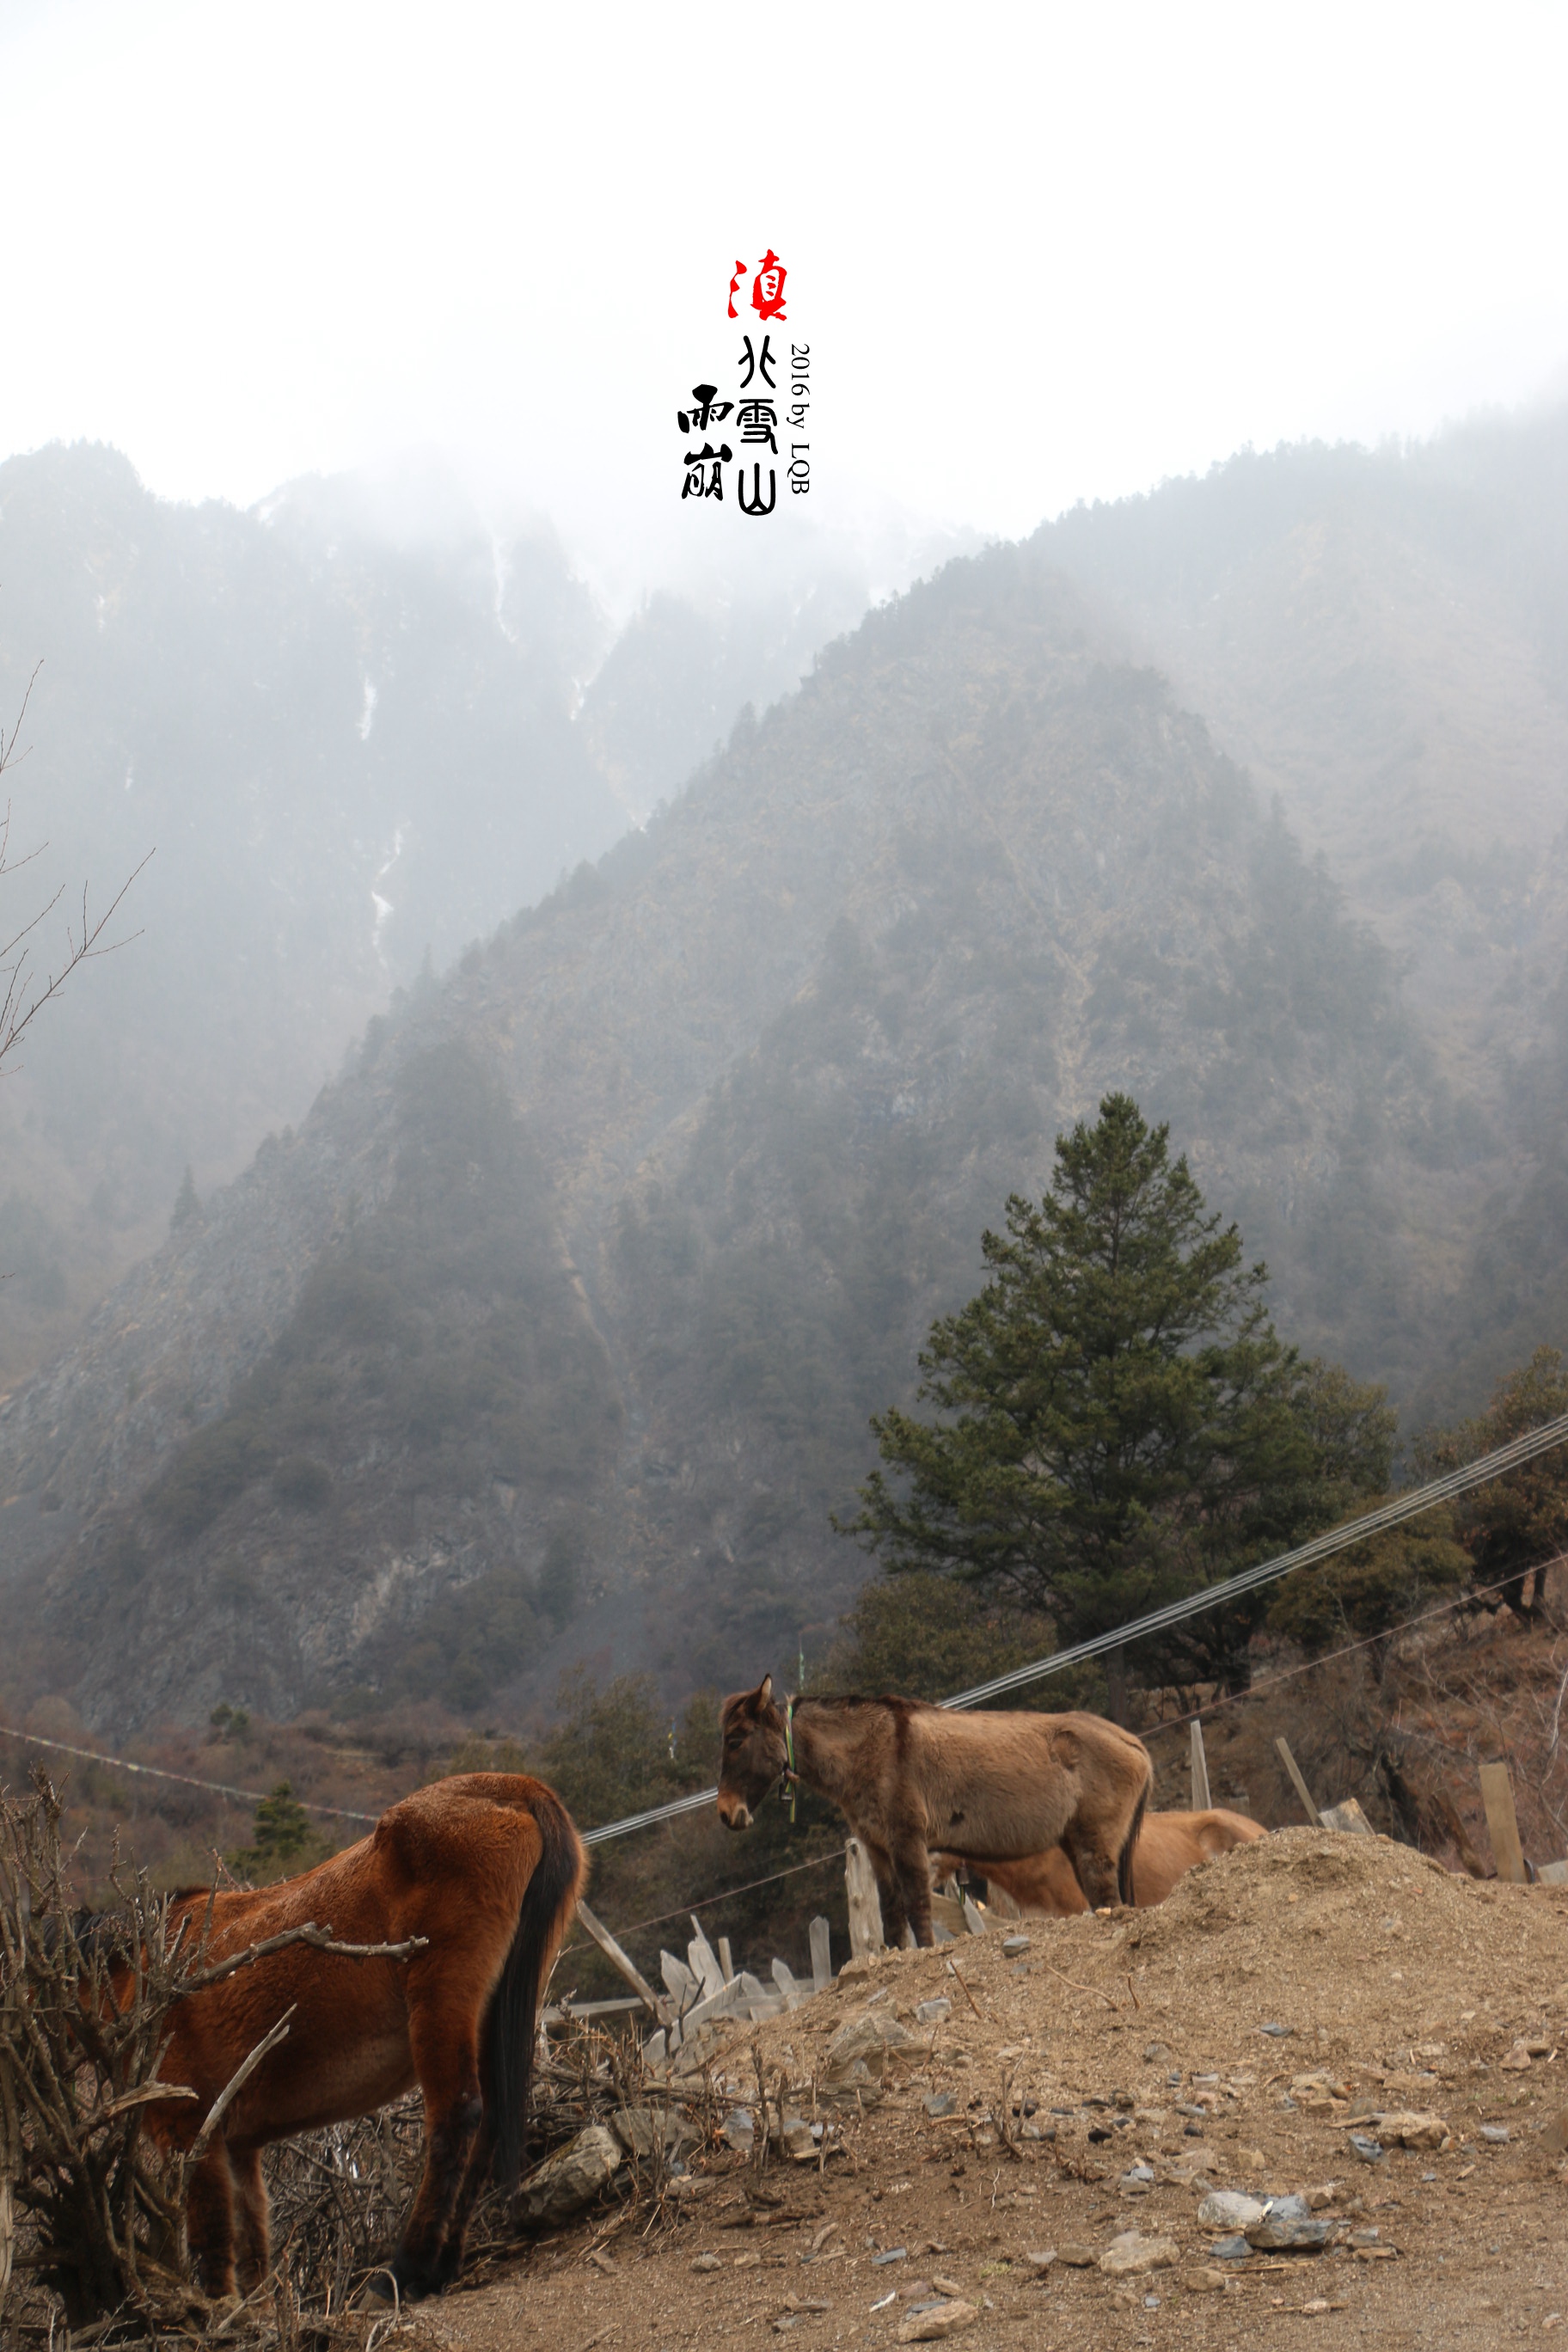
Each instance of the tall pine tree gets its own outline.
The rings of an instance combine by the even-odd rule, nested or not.
[[[1166,1127],[1150,1129],[1129,1096],[1113,1094],[1057,1144],[1057,1165],[1041,1202],[1008,1199],[1005,1233],[983,1236],[988,1284],[960,1313],[936,1322],[921,1357],[920,1395],[934,1420],[894,1410],[872,1419],[883,1463],[861,1490],[859,1513],[842,1524],[892,1570],[939,1568],[1052,1617],[1064,1644],[1105,1632],[1332,1521],[1357,1495],[1386,1485],[1394,1422],[1377,1391],[1300,1358],[1277,1336],[1264,1303],[1267,1268],[1245,1265],[1239,1231],[1207,1211],[1184,1157],[1171,1161]],[[1249,1639],[1268,1607],[1268,1596],[1203,1615],[1160,1645],[1161,1672],[1245,1686]],[[1113,1712],[1125,1706],[1125,1660],[1108,1659]]]

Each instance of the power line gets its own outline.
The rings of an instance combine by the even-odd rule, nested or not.
[[[1467,1465],[1303,1545],[1114,1630],[1017,1668],[941,1702],[947,1709],[963,1710],[1066,1671],[1081,1663],[1166,1631],[1199,1614],[1323,1559],[1500,1476],[1568,1440],[1567,1412]],[[716,1786],[585,1832],[584,1843],[605,1843],[713,1803],[719,1794]]]
[[[620,1927],[617,1931],[621,1939],[731,1900],[794,1875],[832,1863],[844,1863],[844,1848],[836,1845],[826,1853],[757,1879],[693,1902],[683,1903],[667,1914]],[[560,1957],[594,1950],[595,1947],[591,1944],[564,1947]]]
[[[1491,1586],[1468,1590],[1384,1629],[1262,1677],[1244,1690],[1227,1693],[1191,1710],[1151,1727],[1140,1735],[1146,1742],[1170,1732],[1183,1730],[1194,1720],[1207,1717],[1229,1706],[1239,1706],[1289,1680],[1295,1679],[1434,1620],[1502,1590],[1520,1580],[1516,1573],[1497,1580]],[[1568,1554],[1558,1554],[1524,1573],[1537,1573],[1563,1564]]]
[[[120,1758],[0,1725],[0,1738],[14,1739],[25,1745],[47,1748],[112,1769],[222,1794],[254,1806],[267,1801],[266,1795]],[[300,1799],[297,1801],[304,1811],[372,1825],[380,1819],[380,1814],[369,1814]]]

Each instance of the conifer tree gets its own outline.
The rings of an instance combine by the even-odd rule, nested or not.
[[[843,1526],[893,1570],[941,1569],[1049,1616],[1063,1644],[1105,1632],[1332,1521],[1356,1495],[1385,1485],[1394,1423],[1380,1393],[1301,1358],[1278,1337],[1265,1305],[1266,1266],[1245,1264],[1239,1230],[1208,1211],[1184,1157],[1171,1160],[1167,1127],[1150,1128],[1129,1096],[1115,1093],[1057,1143],[1057,1164],[1043,1200],[1008,1199],[1005,1231],[982,1239],[990,1280],[965,1308],[934,1324],[920,1360],[928,1420],[894,1409],[872,1419],[883,1463],[861,1489],[859,1512]],[[1163,1670],[1245,1686],[1247,1642],[1268,1606],[1267,1596],[1198,1619],[1160,1645]],[[1125,1706],[1124,1664],[1108,1659],[1113,1712]]]

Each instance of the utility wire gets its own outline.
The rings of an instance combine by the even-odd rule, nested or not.
[[[12,1738],[25,1745],[46,1748],[116,1769],[168,1781],[237,1799],[253,1806],[265,1801],[267,1792],[250,1791],[96,1751],[0,1725],[0,1738]],[[380,1814],[369,1814],[300,1799],[297,1801],[304,1811],[372,1825],[380,1819]]]

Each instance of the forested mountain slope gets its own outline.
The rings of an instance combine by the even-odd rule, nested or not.
[[[1037,544],[959,563],[868,620],[647,826],[370,1030],[363,1049],[304,1121],[120,1287],[81,1345],[0,1412],[0,1472],[18,1678],[69,1693],[100,1725],[199,1715],[222,1695],[282,1715],[315,1697],[361,1706],[431,1692],[470,1717],[547,1693],[563,1664],[652,1663],[672,1689],[752,1670],[841,1607],[861,1563],[826,1522],[865,1465],[867,1412],[907,1390],[926,1322],[974,1286],[979,1230],[1013,1188],[1038,1188],[1057,1129],[1119,1085],[1171,1124],[1208,1194],[1271,1259],[1286,1332],[1408,1386],[1421,1370],[1435,1296],[1485,1176],[1468,1122],[1402,1010],[1389,957],[1159,676],[1133,665]]]
[[[18,761],[5,779],[15,807],[11,856],[40,853],[0,888],[0,940],[62,887],[66,898],[37,944],[47,963],[85,879],[99,908],[152,850],[118,926],[130,943],[62,998],[0,1090],[0,1391],[63,1346],[111,1281],[163,1238],[188,1163],[200,1193],[239,1172],[264,1135],[296,1123],[371,1015],[429,959],[437,969],[611,843],[726,735],[738,709],[791,688],[820,641],[858,620],[868,599],[841,548],[808,595],[792,580],[719,619],[668,596],[615,632],[545,526],[498,541],[443,480],[402,484],[400,503],[354,479],[301,480],[245,513],[216,501],[187,508],[153,498],[117,452],[82,445],[0,463],[0,722],[8,737],[36,669]]]

